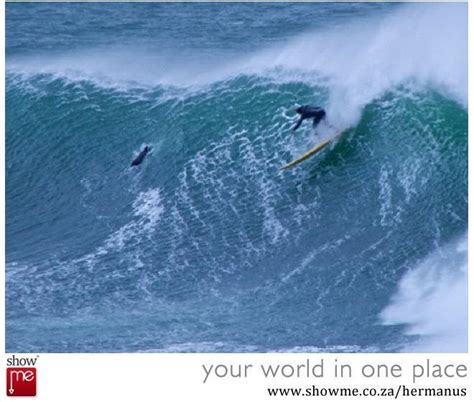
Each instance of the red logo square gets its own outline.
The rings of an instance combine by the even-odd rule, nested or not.
[[[36,368],[32,367],[12,367],[7,369],[7,383],[7,396],[36,396]]]

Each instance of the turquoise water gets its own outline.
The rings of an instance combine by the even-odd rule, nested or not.
[[[6,232],[7,352],[190,351],[337,351],[466,350],[466,317],[467,146],[467,5],[457,4],[8,4],[7,9],[6,142]],[[319,104],[327,110],[329,123],[344,134],[318,156],[284,173],[278,168],[335,131],[324,123],[315,133],[308,122],[292,135],[298,104]],[[147,144],[154,149],[139,168],[128,168],[134,157]],[[458,337],[437,342],[449,325]],[[448,304],[442,296],[455,290],[460,299]],[[457,320],[444,323],[443,314]]]

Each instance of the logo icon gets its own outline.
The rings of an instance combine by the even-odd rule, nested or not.
[[[13,397],[18,396],[36,396],[36,367],[9,367],[6,372],[7,376],[7,396]]]

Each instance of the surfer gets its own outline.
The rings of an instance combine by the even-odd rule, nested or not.
[[[315,128],[319,124],[321,120],[325,118],[326,114],[325,110],[320,107],[318,107],[307,105],[297,107],[296,112],[301,115],[299,120],[293,129],[293,131],[296,131],[305,119],[313,118],[313,127]]]
[[[140,165],[143,161],[145,157],[152,148],[148,146],[145,146],[145,147],[132,162],[131,165],[131,167]]]

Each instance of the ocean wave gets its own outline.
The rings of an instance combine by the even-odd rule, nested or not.
[[[403,325],[407,335],[415,339],[410,343],[404,346],[403,350],[407,352],[468,352],[468,325],[467,295],[468,287],[467,234],[459,239],[436,250],[405,274],[398,285],[398,290],[392,298],[391,304],[385,308],[381,314],[382,321],[386,325]]]
[[[465,101],[465,7],[460,5],[398,6],[376,20],[373,16],[332,26],[328,24],[264,47],[218,53],[201,64],[199,50],[169,58],[165,50],[146,51],[125,46],[57,53],[9,57],[7,64],[7,319],[9,351],[16,348],[31,334],[30,350],[51,350],[51,338],[64,340],[56,350],[263,351],[386,351],[425,348],[409,334],[428,334],[433,343],[443,327],[431,324],[431,298],[437,306],[447,288],[462,288],[463,275],[450,277],[447,269],[435,275],[417,265],[429,255],[451,254],[449,243],[467,229],[467,113]],[[342,133],[326,150],[293,169],[281,172],[280,167],[336,131],[322,124],[315,131],[307,121],[293,136],[296,104],[320,104],[328,110],[328,122]],[[139,168],[130,169],[130,162],[146,144],[154,149]],[[91,343],[81,335],[83,328],[96,328],[100,320],[101,336]],[[431,281],[429,301],[412,289]],[[427,265],[450,265],[446,259],[428,256]],[[426,315],[410,316],[412,298]],[[31,332],[40,327],[52,335],[48,340]],[[381,325],[380,312],[385,305],[384,322],[402,325]],[[446,310],[458,311],[458,305],[445,305]],[[435,290],[436,278],[443,289]],[[436,50],[424,43],[436,43]]]
[[[328,111],[343,128],[352,125],[359,119],[363,107],[390,89],[410,80],[425,85],[429,83],[467,107],[467,19],[462,5],[446,4],[424,8],[413,5],[407,5],[384,17],[352,22],[343,27],[317,29],[271,48],[242,57],[236,54],[228,61],[203,59],[193,53],[191,61],[166,54],[150,54],[144,51],[119,48],[77,51],[59,56],[14,58],[7,61],[7,73],[14,73],[29,77],[40,74],[66,78],[74,82],[88,80],[105,87],[127,90],[134,88],[154,88],[158,86],[169,88],[199,88],[230,80],[241,75],[253,75],[270,78],[278,82],[303,82],[313,85],[329,87]]]

